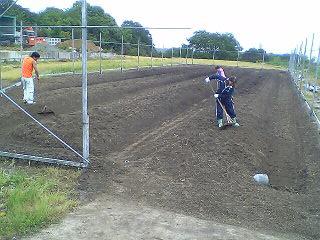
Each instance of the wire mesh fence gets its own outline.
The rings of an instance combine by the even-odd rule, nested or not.
[[[302,97],[306,101],[310,111],[310,114],[315,117],[319,127],[320,127],[320,121],[319,123],[320,113],[320,93],[319,95],[320,87],[319,71],[320,57],[320,50],[319,37],[314,34],[311,37],[307,38],[302,42],[292,51],[289,62],[289,71],[296,86]]]
[[[88,42],[88,72],[97,72],[102,73],[107,70],[114,69],[122,70],[127,69],[139,69],[144,67],[169,66],[188,64],[218,64],[218,60],[230,61],[228,65],[246,67],[250,67],[251,62],[261,64],[261,68],[263,68],[268,56],[265,52],[247,56],[246,52],[203,49],[196,49],[187,45],[183,45],[180,47],[155,47],[151,37],[151,42],[139,39],[125,41],[125,28],[121,33],[120,42],[109,38],[103,31],[106,26],[88,26],[92,30],[94,34]],[[34,51],[39,52],[41,56],[39,66],[41,75],[62,74],[74,74],[81,73],[82,67],[81,38],[81,30],[80,26],[25,26],[21,23],[16,29],[16,33],[12,41],[16,44],[10,48],[1,47],[0,54],[0,62],[2,62],[2,79],[7,80],[19,79],[20,75],[20,64],[23,58]],[[64,38],[43,37],[47,31],[54,29],[63,30]]]

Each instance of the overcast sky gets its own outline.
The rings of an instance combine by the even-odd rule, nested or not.
[[[319,20],[320,4],[320,0],[219,0],[198,0],[193,2],[174,0],[125,0],[121,1],[117,0],[86,0],[92,5],[96,5],[100,6],[108,13],[115,18],[119,26],[125,20],[131,20],[139,22],[145,27],[191,27],[193,30],[150,30],[157,47],[167,47],[178,46],[182,43],[186,43],[188,37],[192,36],[192,33],[197,30],[205,30],[211,32],[232,32],[245,50],[252,47],[257,48],[261,46],[269,52],[280,53],[284,53],[289,52],[308,36],[310,44],[312,33],[320,33]],[[18,4],[37,12],[41,11],[48,7],[67,8],[71,7],[75,0],[38,1],[23,0],[19,0]],[[320,46],[320,38],[316,34],[316,47]]]

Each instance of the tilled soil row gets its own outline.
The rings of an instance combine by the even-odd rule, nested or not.
[[[319,173],[319,145],[318,136],[293,89],[287,73],[279,71],[227,68],[226,75],[237,75],[238,81],[235,98],[236,108],[241,127],[237,129],[229,128],[224,131],[217,130],[214,123],[214,103],[208,86],[204,84],[203,79],[212,72],[209,66],[184,66],[180,67],[145,69],[140,71],[108,72],[101,76],[96,74],[89,75],[89,108],[91,123],[91,156],[92,164],[82,177],[79,189],[86,198],[93,198],[103,192],[123,200],[130,199],[155,208],[160,208],[209,220],[213,220],[245,227],[280,232],[285,236],[300,235],[310,239],[320,238]],[[56,111],[56,116],[39,117],[44,123],[77,148],[81,149],[81,82],[79,76],[51,77],[41,83],[39,93],[39,104],[45,103]],[[2,99],[0,117],[0,145],[1,149],[30,153],[43,153],[47,156],[70,158],[74,157],[46,134]],[[271,187],[256,186],[251,177],[258,171],[269,173]],[[16,99],[21,98],[21,92],[17,89],[9,93]],[[36,108],[29,108],[35,114]]]

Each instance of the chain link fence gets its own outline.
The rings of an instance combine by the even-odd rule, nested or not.
[[[315,119],[320,129],[320,120],[319,122],[320,114],[320,82],[319,75],[320,53],[320,44],[316,44],[320,39],[313,34],[311,38],[307,38],[296,47],[292,52],[290,56],[289,65],[289,71],[296,86],[298,90],[302,97],[306,102],[311,115],[315,118]]]

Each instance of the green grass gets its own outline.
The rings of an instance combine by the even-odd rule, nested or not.
[[[73,71],[73,65],[72,61],[63,62],[51,61],[39,61],[39,70],[41,75],[52,74],[65,73]],[[14,62],[16,63],[7,63],[3,64],[2,69],[2,80],[15,80],[19,79],[21,70],[20,63]],[[173,58],[175,59],[167,58],[162,59],[160,58],[153,58],[152,66],[158,66],[175,64],[185,64],[186,62],[185,58]],[[226,66],[237,66],[237,62],[233,61],[215,60],[216,61],[205,59],[194,59],[194,64],[212,64]],[[102,60],[102,69],[104,70],[117,69],[121,68],[121,58]],[[126,69],[133,68],[137,68],[138,64],[137,57],[126,56],[123,61],[123,68]],[[99,71],[100,65],[100,60],[88,60],[88,71],[90,72]],[[261,63],[239,62],[238,65],[242,68],[254,68],[259,69],[262,67]],[[140,57],[140,67],[151,67],[151,57]],[[286,69],[282,66],[268,64],[264,64],[263,67],[266,69]],[[81,73],[81,61],[76,61],[74,69],[76,73]],[[188,64],[192,64],[191,59],[188,59]]]
[[[80,172],[75,170],[60,169],[51,167],[41,167],[37,168],[27,167],[16,167],[5,163],[0,166],[0,239],[6,239],[27,234],[35,231],[42,227],[59,219],[64,214],[77,205],[77,201],[72,198],[74,187]]]

